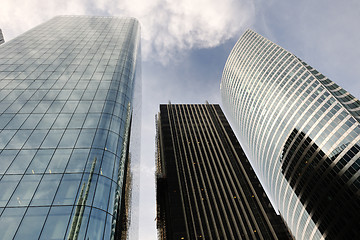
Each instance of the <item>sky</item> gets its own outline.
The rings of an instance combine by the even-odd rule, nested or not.
[[[159,103],[203,103],[207,100],[211,103],[221,103],[220,91],[219,87],[223,68],[233,46],[246,29],[250,28],[291,52],[357,97],[360,98],[360,27],[360,1],[356,0],[339,1],[335,0],[300,1],[290,0],[286,1],[274,0],[122,0],[2,0],[0,10],[0,25],[6,41],[57,15],[89,15],[112,16],[129,16],[136,17],[142,25],[142,112],[140,193],[139,240],[156,239],[155,214],[155,183],[154,174],[155,114],[159,111]]]

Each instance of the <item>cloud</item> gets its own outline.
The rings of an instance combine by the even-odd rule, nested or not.
[[[12,38],[21,33],[57,15],[81,15],[85,14],[92,15],[131,16],[140,20],[142,27],[142,47],[144,60],[153,60],[165,63],[182,55],[192,49],[207,48],[215,47],[229,39],[239,36],[243,30],[252,24],[255,11],[254,6],[251,0],[157,0],[148,1],[144,0],[80,0],[64,1],[56,0],[52,1],[40,0],[5,0],[0,10],[0,27],[2,27],[6,39]]]

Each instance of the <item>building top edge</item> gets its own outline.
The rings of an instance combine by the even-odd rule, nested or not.
[[[99,18],[103,19],[101,18],[107,19],[105,18],[114,19],[125,19],[134,20],[138,22],[140,21],[137,18],[128,16],[101,16],[85,15],[58,15],[53,18]]]

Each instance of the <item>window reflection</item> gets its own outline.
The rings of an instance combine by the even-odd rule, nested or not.
[[[63,173],[68,162],[71,154],[72,153],[72,149],[57,149],[54,154],[49,165],[46,170],[47,173]]]
[[[13,130],[2,130],[0,133],[0,148],[4,148],[11,139],[15,133],[17,131]]]
[[[59,183],[62,176],[59,174],[45,174],[40,183],[31,202],[31,205],[36,206],[42,206],[51,205],[52,202],[56,192],[58,188]]]
[[[26,206],[29,204],[32,197],[37,187],[41,177],[40,175],[24,175],[21,181],[17,187],[10,200],[8,204],[8,206]]]
[[[64,131],[65,130],[50,130],[48,134],[43,142],[41,146],[43,148],[56,148],[61,138]]]
[[[94,138],[95,130],[96,129],[82,129],[76,144],[76,148],[89,148],[92,144]]]
[[[18,150],[3,150],[0,154],[1,163],[0,166],[0,174],[3,174],[7,169],[12,162],[18,152]]]
[[[43,130],[35,129],[30,136],[25,144],[23,148],[39,148],[44,139],[48,132],[48,130]]]
[[[17,174],[22,174],[24,173],[36,152],[36,150],[21,150],[12,163],[6,173]]]
[[[67,239],[84,239],[86,231],[88,224],[89,216],[91,208],[89,207],[84,207],[84,211],[82,215],[77,215],[76,211],[72,214],[74,215],[70,224],[67,231]],[[79,231],[75,234],[75,229],[73,229],[77,227],[77,225],[80,225]],[[74,220],[78,217],[78,222]],[[77,238],[76,238],[73,236],[77,234]]]
[[[26,213],[16,234],[14,239],[20,240],[33,238],[31,239],[38,239],[39,236],[47,215],[49,208],[45,207],[32,207],[34,208],[29,208]]]
[[[18,130],[16,134],[13,137],[6,147],[8,149],[21,149],[24,144],[30,135],[32,131],[33,130]]]
[[[95,208],[92,208],[89,224],[87,232],[87,239],[89,236],[89,239],[103,239],[104,226],[105,224],[106,216],[105,212],[102,211]]]
[[[74,149],[74,150],[71,156],[70,160],[66,169],[66,172],[83,172],[85,167],[86,161],[87,158],[89,153],[89,149]]]
[[[21,175],[6,175],[1,179],[0,184],[0,207],[5,207],[18,183],[21,178]]]
[[[64,239],[67,227],[69,223],[69,219],[71,214],[72,208],[72,206],[65,206],[61,207],[52,207],[41,234],[40,239],[47,240]]]
[[[54,151],[53,149],[46,150],[42,149],[40,149],[36,154],[31,163],[28,169],[27,168],[27,173],[33,173],[31,174],[40,173],[44,173],[45,170],[49,163]]]
[[[107,177],[112,178],[114,167],[114,165],[115,155],[107,151],[105,151],[104,156],[103,155],[100,171],[100,175],[103,175]]]
[[[6,208],[3,212],[0,219],[0,231],[2,239],[12,239],[25,212],[26,208]]]
[[[97,183],[95,195],[94,199],[93,206],[97,207],[105,211],[107,211],[108,201],[109,201],[109,197],[111,186],[111,180],[108,179],[104,177],[99,176],[98,182]]]
[[[56,205],[67,205],[74,204],[75,200],[79,187],[79,186],[81,179],[81,174],[65,174],[62,179],[54,201],[55,206]]]

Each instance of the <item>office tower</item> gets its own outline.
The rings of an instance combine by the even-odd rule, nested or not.
[[[137,110],[135,106],[134,88],[139,87],[140,47],[140,25],[135,19],[127,18],[65,16],[54,18],[43,24],[0,46],[0,152],[0,233],[2,239],[122,239],[131,231],[129,204],[133,189],[130,184],[137,180],[130,168],[137,160],[130,156],[132,130],[138,128],[132,124]]]
[[[276,214],[234,134],[219,105],[209,104],[169,104],[160,106],[160,112],[157,119],[157,154],[156,161],[157,211],[157,226],[159,239],[292,239],[280,216]]]
[[[221,90],[223,102],[237,127],[241,142],[255,167],[276,205],[297,239],[357,239],[360,235],[360,203],[359,199],[360,187],[360,145],[360,104],[359,100],[294,55],[249,29],[238,41],[231,52],[224,69],[221,85]]]
[[[0,30],[0,44],[1,44],[5,42],[2,32],[1,28]]]

